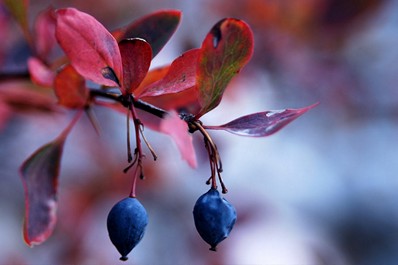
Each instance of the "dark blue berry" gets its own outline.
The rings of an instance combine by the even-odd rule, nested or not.
[[[127,256],[135,246],[139,243],[143,236],[148,222],[147,212],[141,203],[135,198],[128,197],[120,201],[114,205],[109,214],[107,220],[107,227],[110,239],[120,254],[122,255],[120,259],[124,261],[129,258]]]
[[[221,197],[217,189],[211,188],[210,190],[198,198],[193,210],[194,221],[197,230],[202,239],[210,245],[210,250],[216,251],[216,246],[228,236],[236,221],[237,216],[235,208],[225,199]]]

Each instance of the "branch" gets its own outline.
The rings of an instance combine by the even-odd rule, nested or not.
[[[141,100],[135,100],[133,101],[134,107],[135,107],[142,110],[152,114],[160,118],[164,118],[167,113],[168,112],[164,110],[148,103]],[[90,95],[96,97],[100,97],[110,99],[116,101],[120,103],[127,108],[128,104],[123,97],[124,96],[105,92],[101,90],[95,89],[90,89]]]
[[[167,111],[152,105],[141,100],[134,100],[133,105],[137,108],[152,114],[160,118],[164,118],[167,113]],[[97,89],[90,89],[90,95],[93,97],[100,97],[110,99],[114,101],[120,102],[122,104],[126,107],[128,107],[124,101],[122,96]],[[0,82],[18,79],[30,79],[30,75],[29,72],[16,72],[14,73],[0,72]]]

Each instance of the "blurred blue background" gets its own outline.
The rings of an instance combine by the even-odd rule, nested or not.
[[[245,138],[222,132],[210,132],[219,148],[224,168],[223,176],[229,190],[225,197],[237,208],[238,220],[229,238],[220,244],[218,253],[210,252],[195,230],[192,215],[192,208],[197,198],[210,188],[204,184],[210,173],[201,136],[194,137],[199,164],[198,169],[191,169],[181,160],[178,151],[168,137],[146,130],[145,134],[160,157],[156,162],[146,159],[146,180],[138,182],[139,198],[148,211],[150,221],[144,239],[132,252],[126,264],[334,264],[398,264],[398,152],[398,48],[398,1],[289,0],[181,1],[97,1],[85,1],[31,1],[30,14],[32,21],[38,12],[50,4],[57,8],[73,6],[94,16],[108,28],[113,29],[156,10],[170,8],[182,10],[184,18],[173,38],[153,61],[153,67],[169,63],[187,49],[198,47],[210,28],[221,18],[232,17],[243,19],[252,27],[255,38],[254,57],[229,86],[220,106],[202,118],[203,124],[218,125],[249,113],[267,110],[304,107],[316,102],[320,104],[275,135],[264,138]],[[67,112],[54,114],[17,111],[3,125],[0,132],[0,264],[117,264],[119,256],[107,237],[106,217],[113,204],[128,195],[131,178],[121,172],[126,165],[125,148],[125,116],[99,107],[95,109],[102,131],[101,136],[97,135],[85,117],[67,139],[60,172],[58,222],[53,235],[44,244],[31,248],[24,244],[22,237],[24,206],[23,188],[18,173],[18,167],[37,148],[57,136],[71,118]],[[21,31],[7,17],[7,12],[1,7],[0,28],[3,42],[0,46],[1,72],[26,70],[26,49]]]

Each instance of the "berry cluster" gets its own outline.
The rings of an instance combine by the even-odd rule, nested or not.
[[[193,211],[195,226],[202,239],[210,245],[210,250],[215,251],[218,244],[226,238],[227,238],[233,227],[237,218],[236,210],[226,199],[222,198],[216,188],[211,187],[209,191],[199,197],[195,204]],[[121,255],[120,260],[125,261],[129,258],[127,256],[132,250],[142,239],[148,222],[148,216],[145,209],[137,198],[127,197],[113,206],[108,216],[107,223],[107,227],[110,239]]]

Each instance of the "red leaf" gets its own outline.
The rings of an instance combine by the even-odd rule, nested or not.
[[[163,109],[168,110],[175,110],[180,113],[198,113],[200,109],[200,104],[198,100],[198,93],[195,86],[193,87],[182,91],[178,93],[167,94],[163,94],[158,96],[152,97],[146,97],[140,98],[144,101]]]
[[[89,91],[85,85],[85,81],[83,77],[78,74],[74,68],[70,64],[61,70],[57,75],[54,82],[54,89],[55,93],[59,100],[59,104],[69,108],[82,108],[86,106],[89,95]]]
[[[46,61],[51,51],[56,44],[55,33],[55,26],[56,22],[55,17],[55,13],[53,8],[48,8],[39,14],[35,22],[35,48],[38,56],[41,60]]]
[[[197,67],[197,82],[202,108],[197,118],[216,107],[221,100],[224,91],[230,81],[251,58],[253,51],[253,35],[249,26],[244,22],[240,20],[228,18],[222,20],[215,25],[207,35],[202,44]]]
[[[151,46],[145,40],[137,38],[132,39],[124,39],[119,43],[119,47],[122,58],[123,70],[123,93],[131,94],[140,84],[144,79],[149,69],[152,57],[152,53]]]
[[[196,158],[196,154],[193,145],[192,139],[192,135],[188,133],[188,126],[186,122],[180,119],[179,115],[173,111],[163,119],[160,126],[160,131],[170,136],[174,141],[181,153],[182,159],[186,160],[189,165],[193,168],[197,167]]]
[[[169,69],[167,73],[163,78],[158,81],[153,83],[143,90],[137,97],[146,97],[163,95],[165,94],[178,93],[190,88],[194,87],[196,82],[196,63],[199,53],[199,49],[193,49],[186,52],[179,57],[174,60]]]
[[[135,92],[135,95],[141,95],[144,90],[146,90],[147,87],[153,83],[159,80],[165,76],[169,70],[170,65],[169,67],[169,65],[167,66],[158,67],[149,71],[140,85],[134,92]]]
[[[55,75],[55,73],[46,65],[39,59],[35,57],[30,57],[28,60],[28,68],[30,75],[31,79],[35,84],[46,87],[52,87],[54,81]]]
[[[119,41],[126,38],[141,38],[146,40],[152,47],[153,57],[161,50],[173,34],[175,31],[180,21],[181,16],[181,12],[177,10],[162,10],[145,16],[129,25],[115,32],[114,35]]]
[[[239,135],[243,136],[260,137],[268,136],[275,133],[294,120],[309,110],[313,108],[319,104],[317,103],[310,106],[304,108],[296,109],[289,109],[273,111],[268,111],[256,113],[244,116],[236,119],[226,124],[219,126],[205,126],[206,129],[223,130]]]
[[[24,239],[29,246],[40,244],[46,240],[51,235],[56,223],[57,194],[58,180],[61,159],[66,138],[83,113],[79,112],[68,126],[55,140],[43,146],[36,151],[21,165],[20,170],[21,178],[23,183],[25,196],[25,210],[24,233]]]
[[[51,234],[55,226],[56,220],[57,196],[56,197],[58,180],[59,169],[65,138],[61,137],[50,143],[45,145],[39,149],[26,160],[21,167],[21,174],[25,192],[25,207],[24,238],[27,244],[31,246],[44,242]]]
[[[122,64],[121,57],[118,45],[113,36],[107,31],[105,27],[101,24],[93,17],[74,8],[57,9],[56,37],[60,45],[70,60],[73,67],[84,77],[99,84],[110,86],[118,86],[122,81]]]

